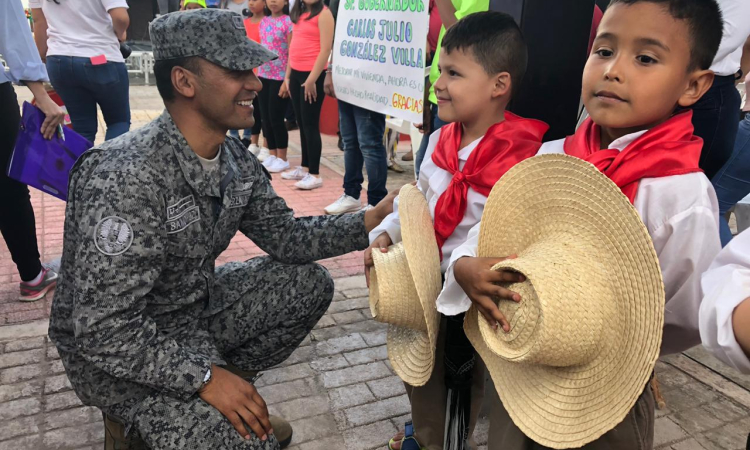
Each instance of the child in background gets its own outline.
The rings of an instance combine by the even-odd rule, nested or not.
[[[280,57],[263,65],[258,70],[258,76],[264,87],[258,94],[263,134],[271,155],[263,163],[269,172],[276,173],[284,171],[290,168],[287,158],[288,132],[285,125],[284,118],[289,102],[289,95],[287,87],[284,83],[284,79],[289,55],[289,44],[291,40],[292,23],[288,13],[287,0],[266,0],[266,16],[260,21],[260,43]]]
[[[187,10],[202,9],[207,8],[205,0],[184,0],[183,5],[183,10]]]
[[[700,343],[698,314],[702,297],[701,276],[720,250],[717,199],[712,185],[698,166],[703,140],[694,135],[689,107],[699,100],[711,85],[715,74],[709,70],[722,38],[722,16],[715,0],[613,0],[603,16],[582,76],[582,100],[590,116],[571,137],[543,144],[538,154],[563,153],[589,161],[619,186],[638,212],[651,237],[661,266],[665,290],[664,332],[660,352],[664,355],[681,352]],[[444,289],[438,300],[438,311],[464,311],[473,303],[491,326],[509,333],[510,325],[498,308],[494,298],[498,290],[505,295],[518,295],[495,283],[504,273],[490,270],[504,255],[488,258],[477,258],[478,224],[469,233],[466,243],[453,251]],[[622,449],[649,449],[653,447],[655,412],[654,397],[648,384],[636,404],[621,423],[598,439],[582,447],[587,450]],[[491,405],[488,450],[523,450],[540,447],[515,426],[493,388],[488,399]]]
[[[245,129],[241,140],[253,155],[257,156],[259,161],[264,162],[269,155],[268,149],[259,147],[258,144],[262,126],[258,96],[253,102],[253,114],[255,122],[251,129]],[[260,42],[259,32],[260,22],[265,16],[265,4],[264,0],[249,0],[248,5],[249,10],[252,15],[244,20],[244,24],[248,38],[256,42]],[[230,130],[229,134],[234,137],[239,138],[239,130]],[[257,69],[253,70],[257,75]]]
[[[281,175],[286,179],[300,179],[295,185],[298,189],[309,190],[321,187],[323,183],[319,173],[322,144],[319,125],[321,109],[325,95],[323,89],[326,68],[333,44],[334,20],[332,13],[324,4],[322,0],[297,0],[291,12],[291,19],[293,23],[293,31],[289,51],[289,61],[286,72],[285,79],[300,130],[302,153],[302,166]]]

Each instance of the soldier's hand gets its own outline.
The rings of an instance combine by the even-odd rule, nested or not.
[[[510,325],[505,317],[498,308],[495,299],[504,299],[518,302],[522,301],[520,295],[498,285],[503,283],[521,282],[525,280],[524,276],[518,273],[504,270],[498,271],[490,269],[496,264],[506,259],[515,258],[515,255],[505,258],[482,258],[464,257],[457,260],[453,268],[455,279],[478,310],[488,322],[493,329],[497,329],[497,324],[500,324],[505,332],[510,332]]]
[[[226,417],[239,433],[246,439],[252,438],[245,425],[246,423],[259,438],[264,441],[268,439],[268,434],[273,433],[269,419],[268,409],[266,404],[253,385],[243,379],[220,367],[212,365],[212,378],[198,393],[201,399],[215,408]]]
[[[379,251],[382,253],[387,253],[389,247],[392,243],[390,236],[384,232],[374,240],[372,244],[364,251],[364,261],[366,281],[367,286],[370,287],[370,271],[374,264],[372,256],[372,251]]]

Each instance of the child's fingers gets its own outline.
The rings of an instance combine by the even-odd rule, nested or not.
[[[493,285],[487,290],[487,294],[488,294],[496,298],[514,301],[515,302],[521,302],[521,296],[517,293],[503,287],[501,286]]]
[[[476,302],[478,308],[492,329],[497,329],[498,323],[506,333],[510,330],[510,325],[506,318],[499,310],[493,301],[488,298],[483,297]]]
[[[492,271],[488,276],[488,281],[495,283],[508,283],[521,282],[525,281],[525,276],[519,273],[511,271],[505,270],[501,270],[497,271]]]

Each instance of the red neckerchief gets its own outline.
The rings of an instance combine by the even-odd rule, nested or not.
[[[522,118],[506,111],[504,121],[492,126],[471,153],[462,171],[460,171],[458,153],[464,129],[460,123],[452,123],[441,128],[439,140],[432,156],[433,162],[440,168],[450,173],[453,177],[446,190],[437,201],[434,217],[434,225],[437,242],[442,255],[442,246],[463,218],[467,207],[467,193],[469,187],[487,197],[495,183],[512,167],[519,162],[535,155],[541,145],[542,137],[549,127],[541,121]]]
[[[663,123],[649,130],[620,151],[616,149],[600,149],[600,127],[589,118],[579,127],[575,134],[566,138],[564,144],[564,150],[566,154],[580,158],[593,164],[616,184],[633,204],[640,180],[644,178],[656,178],[702,171],[698,165],[703,143],[701,138],[693,135],[694,128],[691,122],[692,109],[675,115]]]

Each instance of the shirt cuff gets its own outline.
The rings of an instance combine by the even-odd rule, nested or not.
[[[470,240],[458,247],[453,251],[447,271],[445,273],[445,279],[444,286],[437,300],[437,308],[439,312],[447,316],[457,315],[466,312],[471,305],[471,301],[455,279],[454,270],[455,263],[462,257],[476,257],[477,253],[477,247],[471,238]]]

